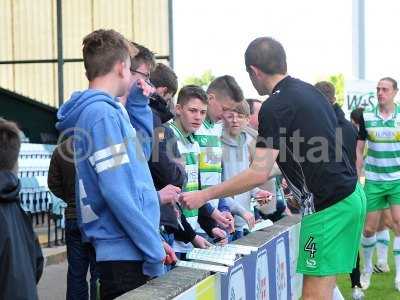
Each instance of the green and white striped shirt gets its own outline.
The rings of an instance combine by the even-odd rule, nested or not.
[[[365,172],[366,180],[373,181],[395,181],[400,180],[400,107],[395,103],[395,109],[391,117],[387,119],[383,119],[380,113],[378,106],[363,113],[364,124],[361,124],[359,138],[363,140],[367,140],[367,146],[368,148],[365,163]]]
[[[193,191],[199,190],[199,170],[198,165],[199,161],[198,158],[200,154],[200,149],[199,144],[195,140],[193,134],[184,134],[181,130],[179,125],[175,122],[169,124],[169,126],[173,131],[177,139],[177,143],[178,149],[180,153],[183,158],[185,165],[185,169],[187,176],[187,182],[183,189],[184,192]],[[191,227],[197,232],[199,231],[200,227],[198,223],[198,209],[189,210],[187,209],[183,209],[183,213]],[[176,252],[186,253],[186,252],[190,251],[193,247],[191,243],[186,243],[178,241],[174,241],[173,248]]]
[[[198,131],[195,132],[195,138],[200,147],[200,159],[199,164],[201,188],[204,189],[221,183],[222,165],[222,148],[221,139],[223,127],[222,123],[214,123],[208,119],[206,119],[201,126]],[[212,199],[210,202],[213,207],[218,207],[218,199]]]

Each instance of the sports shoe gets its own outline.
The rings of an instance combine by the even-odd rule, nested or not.
[[[363,297],[365,297],[363,292],[361,288],[356,286],[356,287],[353,288],[352,295],[352,299],[357,300],[361,300],[365,298]]]
[[[374,265],[374,273],[385,273],[390,272],[390,269],[387,263],[376,263],[378,264]]]
[[[398,291],[400,291],[400,280],[395,280],[395,289]]]
[[[360,277],[360,282],[362,286],[362,289],[365,290],[369,288],[371,279],[372,273],[363,272]]]

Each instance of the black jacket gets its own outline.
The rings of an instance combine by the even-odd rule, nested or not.
[[[167,122],[173,118],[174,116],[169,109],[167,105],[167,103],[162,97],[157,94],[155,94],[150,97],[149,104],[150,108],[151,107],[153,114],[153,122],[154,128],[160,127],[163,124]]]
[[[72,138],[70,138],[58,145],[53,154],[50,163],[48,177],[48,186],[53,194],[67,203],[67,207],[65,211],[66,219],[76,219],[77,217],[76,213],[75,190],[75,173],[74,158],[72,142]]]
[[[25,213],[20,206],[19,191],[20,193],[20,183],[18,179],[12,172],[4,171],[0,171],[0,299],[27,300],[38,299],[38,297],[36,285],[42,275],[43,267],[43,257],[41,249],[36,236],[33,230],[30,219]]]
[[[186,182],[186,173],[184,167],[178,163],[173,159],[180,157],[175,136],[172,130],[167,126],[162,125],[173,118],[173,114],[168,109],[166,101],[160,95],[153,95],[149,104],[153,113],[154,136],[152,156],[149,162],[149,166],[156,190],[160,190],[169,184],[182,188]],[[160,206],[160,225],[164,226],[169,233],[174,233],[176,239],[185,242],[191,242],[194,238],[196,234],[184,216],[181,214],[180,225],[178,223],[175,210],[172,205],[168,204]]]

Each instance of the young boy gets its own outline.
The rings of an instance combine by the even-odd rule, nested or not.
[[[195,138],[200,146],[200,161],[199,168],[200,174],[201,190],[221,183],[222,166],[221,168],[222,150],[221,140],[222,132],[222,123],[223,113],[233,108],[244,99],[243,94],[240,87],[232,76],[225,75],[217,78],[212,81],[207,89],[208,99],[208,106],[206,118],[202,123],[199,129],[195,134]],[[211,204],[201,210],[201,214],[208,215],[229,232],[233,231],[233,218],[229,211],[229,207],[224,199],[214,199],[209,202]]]
[[[18,159],[20,147],[20,132],[15,123],[6,121],[0,118],[0,299],[38,299],[37,289],[36,285],[42,275],[43,267],[43,258],[41,249],[32,227],[30,219],[21,208],[19,194],[21,186],[17,177],[18,167]]]
[[[182,157],[183,162],[187,176],[187,182],[182,190],[187,191],[194,191],[199,190],[199,167],[198,163],[200,152],[200,148],[198,142],[194,139],[194,134],[200,127],[206,116],[208,100],[207,94],[200,87],[193,85],[188,85],[181,89],[178,96],[176,108],[176,118],[169,126],[173,131],[176,138],[179,152]],[[199,231],[198,216],[198,209],[189,210],[183,209],[183,213],[190,224],[195,231]],[[176,240],[173,247],[180,257],[184,259],[184,254],[194,248],[188,243],[184,243]],[[210,245],[205,239],[197,234],[192,242],[194,246],[201,248],[205,248]],[[215,227],[210,230],[214,237],[224,235],[221,229]]]
[[[163,274],[163,262],[166,256],[159,235],[159,198],[153,184],[146,160],[137,141],[136,132],[130,123],[129,117],[123,106],[118,101],[118,97],[125,95],[131,84],[131,56],[135,54],[132,45],[120,34],[112,30],[97,30],[85,37],[83,43],[83,55],[86,74],[89,81],[89,89],[82,92],[75,92],[69,100],[59,110],[57,128],[64,134],[74,134],[74,142],[76,170],[77,202],[79,221],[83,233],[95,247],[97,268],[100,276],[100,293],[102,299],[112,299],[147,282],[150,278]]]
[[[224,129],[222,139],[223,154],[222,158],[223,172],[222,176],[224,180],[233,177],[250,166],[250,157],[249,148],[246,142],[246,136],[245,129],[249,122],[250,110],[248,103],[243,101],[232,110],[225,113],[224,122]],[[233,238],[235,240],[240,238],[248,233],[255,223],[254,211],[252,210],[250,201],[252,197],[259,199],[270,195],[256,187],[254,190],[233,196],[233,202],[229,202],[231,210],[235,216],[235,232]]]

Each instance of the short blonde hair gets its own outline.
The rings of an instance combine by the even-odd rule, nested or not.
[[[231,111],[233,111],[238,113],[241,114],[246,115],[244,116],[249,117],[250,115],[250,107],[247,101],[241,101],[237,106],[236,108]]]

